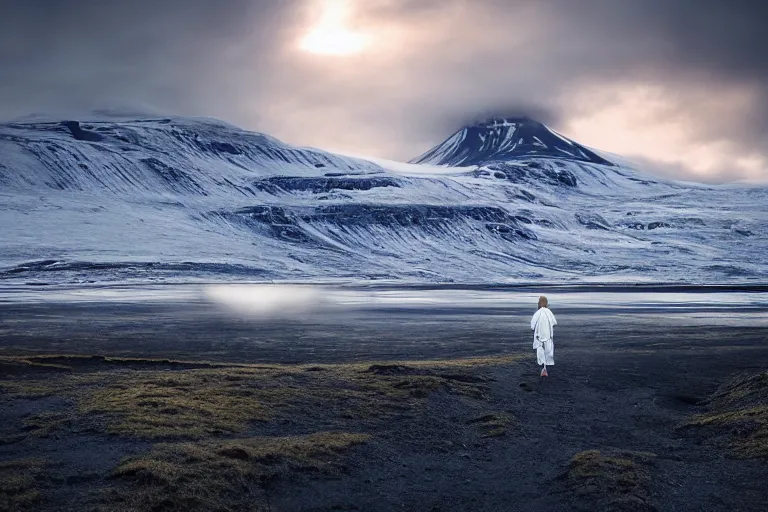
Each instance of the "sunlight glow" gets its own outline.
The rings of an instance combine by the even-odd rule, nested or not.
[[[349,0],[324,0],[320,7],[319,20],[301,40],[299,46],[303,50],[311,53],[336,56],[355,54],[362,52],[368,44],[368,37],[364,34],[348,29],[348,22],[351,9]]]
[[[727,169],[745,180],[756,179],[764,175],[768,161],[758,152],[746,153],[726,137],[697,132],[697,123],[688,112],[704,113],[708,119],[727,119],[731,114],[747,118],[758,102],[755,91],[748,87],[734,87],[714,92],[706,86],[688,86],[683,100],[673,91],[655,83],[619,82],[615,84],[601,84],[598,89],[589,87],[577,93],[572,104],[582,105],[582,113],[566,120],[565,132],[577,134],[580,142],[599,149],[630,157],[641,157],[663,164],[688,169],[696,179],[713,177]]]

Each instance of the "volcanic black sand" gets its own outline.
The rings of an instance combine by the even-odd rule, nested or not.
[[[547,379],[538,378],[528,323],[534,308],[393,305],[264,320],[225,314],[205,303],[0,303],[0,510],[172,510],[359,511],[646,510],[768,510],[768,341],[768,323],[762,308],[749,308],[730,315],[727,307],[679,310],[645,305],[595,309],[557,306],[557,291],[548,291],[559,323],[555,330],[556,362]]]

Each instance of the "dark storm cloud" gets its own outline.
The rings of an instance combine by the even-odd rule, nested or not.
[[[494,117],[509,118],[516,118],[527,117],[548,125],[556,125],[560,121],[559,112],[548,109],[545,105],[527,104],[509,104],[505,105],[501,104],[497,104],[483,108],[478,108],[468,112],[461,112],[454,118],[447,118],[443,120],[443,128],[446,130],[454,130],[459,127],[482,122]]]
[[[291,1],[229,0],[222,2],[207,0],[4,0],[0,20],[0,67],[4,75],[0,85],[0,114],[15,115],[36,111],[75,110],[118,105],[147,106],[179,112],[199,110],[198,102],[232,92],[237,84],[218,77],[242,67],[238,47],[246,39],[250,50],[259,47],[268,48],[280,31],[281,17],[290,12]],[[269,50],[248,55],[254,66],[269,63]]]
[[[306,29],[308,0],[0,0],[0,117],[112,107],[144,108],[183,115],[210,115],[250,128],[266,131],[291,142],[375,153],[379,156],[409,160],[463,125],[487,117],[528,115],[562,130],[589,119],[610,119],[601,110],[633,120],[629,129],[648,135],[644,145],[626,150],[687,176],[699,171],[692,165],[664,160],[655,142],[674,135],[687,152],[702,160],[701,147],[719,147],[705,179],[709,181],[768,174],[756,167],[768,144],[768,32],[762,27],[768,16],[768,2],[752,0],[359,0],[351,27],[380,34],[367,55],[345,59],[324,58],[292,51],[297,37]],[[752,167],[732,168],[722,162],[749,154]],[[658,97],[646,116],[634,98]],[[611,136],[595,131],[590,142],[611,145]],[[637,87],[650,87],[651,94],[632,93]],[[622,100],[621,91],[635,94]],[[565,133],[579,140],[581,133]]]
[[[768,17],[768,3],[761,0],[647,0],[640,2],[618,2],[606,0],[592,0],[570,2],[561,0],[557,6],[580,24],[591,25],[590,31],[610,44],[638,48],[640,58],[649,47],[658,50],[645,56],[654,64],[666,64],[671,72],[679,66],[703,68],[713,73],[743,78],[764,78],[768,73],[768,61],[763,50],[768,44],[768,34],[765,30],[765,21]]]
[[[615,77],[625,73],[643,73],[654,76],[662,83],[680,84],[681,88],[692,82],[720,85],[740,84],[760,88],[760,97],[746,120],[712,119],[708,125],[714,130],[722,130],[724,125],[736,131],[736,135],[752,142],[765,141],[768,130],[768,52],[768,32],[765,28],[768,17],[768,2],[761,0],[646,0],[635,2],[603,0],[548,0],[547,4],[550,16],[559,20],[556,25],[566,36],[589,42],[579,52],[587,57],[591,70],[599,69],[599,76]],[[715,102],[719,99],[714,96],[710,99]]]

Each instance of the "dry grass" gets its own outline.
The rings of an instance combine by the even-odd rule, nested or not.
[[[270,374],[262,372],[249,378],[237,376],[237,371],[227,370],[188,370],[173,372],[141,371],[110,381],[80,397],[78,411],[82,415],[101,414],[106,416],[108,432],[150,438],[183,436],[195,438],[216,434],[241,432],[247,428],[249,422],[266,419],[268,415],[263,406],[257,399],[255,390],[247,385],[268,378]]]
[[[650,453],[610,450],[588,450],[577,454],[572,458],[568,470],[563,476],[568,489],[586,509],[606,511],[652,511],[656,508],[651,505],[648,492],[651,479],[650,467],[656,455]]]
[[[103,499],[104,510],[126,511],[157,510],[169,511],[269,510],[269,486],[275,479],[298,473],[328,474],[339,471],[338,456],[349,448],[367,441],[369,436],[339,432],[324,432],[302,437],[257,438],[190,443],[159,444],[148,454],[124,460],[114,471],[113,478],[117,484],[106,492]]]
[[[42,500],[40,489],[40,481],[43,477],[46,464],[44,460],[35,458],[27,458],[0,462],[0,511],[20,511],[35,510]]]
[[[24,420],[25,430],[36,437],[46,437],[62,429],[72,426],[76,419],[72,412],[62,412],[46,411],[30,416]]]
[[[241,365],[72,356],[0,358],[16,370],[0,374],[0,408],[3,400],[31,400],[57,396],[48,410],[27,417],[9,442],[16,442],[24,436],[65,436],[77,433],[102,433],[128,438],[161,441],[149,453],[123,461],[113,472],[108,489],[96,497],[103,510],[133,511],[156,510],[269,510],[270,484],[278,479],[338,472],[341,452],[369,437],[347,432],[375,432],[388,426],[386,419],[423,408],[432,393],[441,392],[479,400],[487,396],[488,369],[516,361],[518,357],[408,362],[404,361],[325,365]],[[40,476],[40,466],[29,463],[26,470],[3,482],[1,509],[20,510],[40,499],[41,490],[33,485]],[[302,432],[322,431],[305,437],[253,437],[259,422],[275,421],[267,430],[285,422]],[[474,422],[484,436],[501,436],[513,421],[505,414],[490,414]]]
[[[482,437],[500,437],[506,435],[509,427],[516,425],[516,421],[509,414],[503,413],[492,413],[472,420],[468,423],[475,425],[481,433]]]
[[[682,427],[687,429],[694,428],[707,437],[725,440],[725,444],[736,457],[768,459],[768,372],[762,372],[755,375],[739,376],[727,382],[716,391],[708,401],[709,412],[694,417]]]
[[[8,398],[13,399],[19,398],[26,399],[36,399],[51,396],[61,392],[61,388],[52,382],[47,383],[42,381],[18,380],[20,381],[0,381],[0,394]]]
[[[294,418],[322,409],[338,418],[373,419],[385,417],[405,406],[412,407],[437,390],[478,397],[484,393],[477,382],[456,381],[457,375],[443,375],[424,369],[418,371],[383,375],[370,371],[371,366],[359,367],[338,365],[322,369],[298,367],[229,368],[192,370],[163,375],[152,372],[142,372],[95,390],[81,401],[81,413],[110,413],[110,432],[151,438],[171,436],[198,438],[213,434],[243,432],[254,421],[265,421],[279,415]],[[466,380],[474,380],[467,374]]]
[[[72,371],[77,369],[102,367],[107,366],[155,366],[188,368],[193,367],[215,367],[217,363],[199,362],[186,362],[163,359],[151,359],[116,357],[110,357],[95,355],[86,355],[51,354],[47,355],[21,356],[0,356],[0,364],[9,368],[38,370],[59,370]],[[219,366],[228,366],[223,363]]]
[[[488,379],[482,375],[482,369],[512,362],[515,357],[469,359],[450,361],[393,362],[326,365],[232,365],[194,364],[144,360],[127,360],[85,357],[51,356],[45,360],[58,365],[69,362],[74,370],[68,373],[32,375],[0,382],[3,391],[11,398],[67,397],[78,405],[73,412],[40,414],[27,420],[28,430],[36,435],[49,435],[57,429],[73,427],[87,417],[92,427],[113,434],[152,439],[186,438],[193,439],[242,433],[255,423],[281,417],[293,419],[319,413],[337,420],[381,420],[408,409],[418,408],[430,394],[439,391],[479,399],[485,398]]]

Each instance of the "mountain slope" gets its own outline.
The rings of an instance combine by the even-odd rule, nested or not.
[[[611,163],[585,147],[564,137],[542,124],[527,118],[494,118],[490,120],[462,128],[442,143],[416,159],[411,163],[458,166],[468,166],[533,157],[546,158],[558,158],[607,165]]]
[[[511,126],[501,126],[496,142],[475,152],[432,150],[429,162],[456,165],[431,174],[418,164],[373,162],[285,144],[273,138],[211,120],[172,118],[79,122],[31,122],[0,125],[0,283],[78,283],[95,281],[216,280],[249,280],[354,281],[380,279],[413,282],[505,283],[510,282],[764,282],[768,205],[766,189],[708,187],[655,180],[628,168],[601,162],[600,157],[571,141],[554,142],[539,132],[534,136],[549,148],[530,152],[523,145],[509,146]]]

